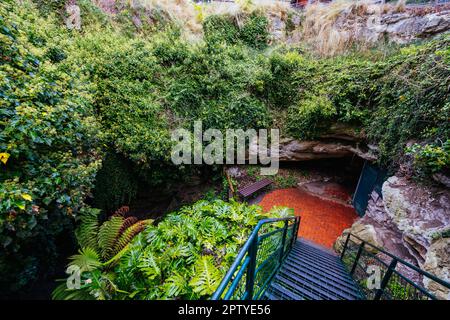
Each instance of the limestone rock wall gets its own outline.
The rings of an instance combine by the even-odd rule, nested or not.
[[[398,256],[445,280],[450,281],[450,239],[447,234],[450,229],[450,190],[445,188],[418,185],[414,182],[403,177],[392,176],[383,185],[381,198],[375,191],[371,195],[365,215],[356,221],[352,227],[344,232],[350,231],[361,238]],[[450,292],[439,285],[424,278],[424,286],[435,293],[439,298],[450,299]],[[339,251],[345,240],[345,233],[335,242],[335,248]]]
[[[359,20],[347,20],[343,17],[336,22],[336,28],[343,30],[355,30],[355,38],[371,42],[377,42],[382,40],[387,37],[392,42],[403,44],[419,39],[426,38],[450,30],[450,7],[442,6],[442,9],[438,9],[436,13],[432,11],[427,13],[418,12],[413,10],[406,10],[403,12],[393,12],[381,13],[377,10],[369,8],[368,13]]]

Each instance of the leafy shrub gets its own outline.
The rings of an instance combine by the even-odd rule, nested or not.
[[[443,141],[448,140],[450,129],[448,119],[449,115],[448,98],[449,75],[448,60],[449,52],[444,50],[449,46],[450,37],[446,36],[422,45],[412,45],[402,50],[398,55],[393,57],[391,61],[391,66],[387,71],[382,83],[382,87],[377,98],[377,107],[375,111],[367,121],[367,130],[369,138],[378,142],[381,152],[381,162],[386,163],[398,163],[399,156],[403,153],[406,143],[410,138],[432,141],[439,139]]]
[[[330,100],[326,96],[320,95],[318,96],[313,96],[303,99],[298,106],[289,108],[289,121],[287,125],[293,136],[302,139],[306,139],[313,138],[321,133],[325,132],[336,115],[336,109]]]
[[[267,47],[268,42],[269,38],[268,25],[269,23],[267,17],[265,16],[253,13],[247,18],[240,32],[240,40],[247,45],[256,49],[263,49]]]
[[[203,23],[204,36],[206,43],[212,43],[225,42],[228,44],[236,44],[239,40],[239,29],[234,21],[232,17],[224,15],[210,15],[205,19]]]
[[[44,14],[45,15],[53,14],[55,13],[62,14],[66,1],[64,0],[33,0],[40,12]]]
[[[94,201],[94,206],[101,209],[105,212],[111,212],[124,205],[128,205],[136,197],[139,181],[135,172],[133,172],[133,167],[129,160],[125,159],[121,156],[110,152],[106,154],[106,155],[102,162],[102,166],[96,176],[95,187],[93,191]]]
[[[58,64],[58,59],[52,59],[47,55],[45,34],[53,30],[48,21],[37,17],[36,13],[30,12],[10,1],[0,4],[0,111],[2,118],[0,125],[0,152],[2,159],[0,175],[0,241],[2,248],[0,255],[1,274],[0,279],[1,286],[7,290],[18,290],[40,275],[51,272],[57,253],[57,237],[64,231],[70,231],[73,218],[85,207],[84,200],[90,193],[98,166],[98,125],[93,112],[90,96],[79,74],[65,72]]]
[[[77,298],[100,299],[104,298],[119,299],[172,299],[177,298],[192,299],[207,298],[214,292],[253,228],[260,219],[267,217],[259,206],[249,206],[243,203],[232,202],[228,203],[220,200],[210,202],[202,200],[192,206],[184,207],[177,212],[169,214],[158,225],[150,225],[131,242],[113,269],[97,264],[91,264],[88,271],[82,273],[82,280],[93,279],[77,290],[64,290],[63,285],[55,291],[54,298],[59,299],[66,298],[70,299]],[[83,249],[73,262],[79,261],[78,266],[85,265],[86,258],[92,256],[92,251]],[[276,208],[268,216],[278,217],[292,215],[291,209]],[[98,261],[98,254],[93,260]]]
[[[238,26],[237,18],[229,15],[211,15],[206,18],[203,23],[204,34],[204,38],[207,43],[212,44],[225,43],[229,45],[233,45],[241,43],[246,45],[255,49],[263,49],[267,47],[269,38],[268,25],[269,23],[267,18],[263,15],[254,12],[247,17],[245,17],[242,26]]]
[[[446,140],[442,145],[437,145],[427,144],[423,146],[418,144],[414,144],[414,145],[407,149],[407,154],[408,153],[414,156],[414,165],[418,173],[431,174],[443,171],[450,168],[450,140]]]

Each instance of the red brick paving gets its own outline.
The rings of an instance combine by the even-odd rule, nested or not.
[[[320,198],[296,188],[282,189],[275,190],[265,195],[260,204],[265,211],[269,211],[273,206],[284,206],[293,208],[296,216],[301,216],[301,221],[298,235],[314,242],[330,248],[343,230],[351,226],[354,221],[358,216],[353,208],[331,201]]]

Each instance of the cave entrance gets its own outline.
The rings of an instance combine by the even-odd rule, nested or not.
[[[319,159],[304,161],[286,161],[280,162],[280,168],[279,173],[282,177],[290,173],[288,172],[296,172],[298,187],[302,188],[312,193],[315,193],[320,196],[334,198],[337,200],[344,201],[350,204],[357,188],[359,180],[365,164],[365,160],[357,156],[349,156],[351,157]]]
[[[286,161],[280,163],[280,174],[284,175],[286,170],[295,170],[304,173],[304,179],[300,179],[298,186],[317,195],[330,198],[335,198],[335,200],[345,201],[349,204],[353,205],[357,213],[362,217],[366,210],[369,198],[373,190],[381,197],[381,188],[386,176],[387,171],[374,164],[357,156],[339,158],[314,160],[304,161]]]

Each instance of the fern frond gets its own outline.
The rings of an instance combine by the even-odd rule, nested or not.
[[[202,295],[211,295],[216,289],[220,282],[222,278],[222,274],[220,270],[214,265],[213,256],[201,256],[197,261],[194,266],[194,273],[195,275],[188,284],[193,288],[193,291]]]
[[[153,252],[149,250],[147,250],[144,254],[144,256],[140,259],[140,263],[138,266],[143,273],[151,280],[155,279],[161,275],[161,269],[158,264],[157,259]]]
[[[52,299],[55,300],[95,300],[95,298],[88,292],[90,291],[83,288],[79,289],[68,289],[65,281],[64,280],[61,284],[56,287],[52,293]]]
[[[124,218],[120,216],[114,216],[109,219],[111,220],[106,221],[100,226],[98,236],[98,244],[102,258],[107,259],[113,255],[113,249],[118,236],[122,226]]]
[[[138,219],[136,217],[132,216],[124,219],[121,227],[119,231],[119,235],[121,235],[126,229],[130,227],[137,222],[138,222]]]
[[[98,217],[100,210],[96,209],[86,209],[80,213],[80,224],[77,229],[75,233],[80,247],[89,247],[95,250],[98,250],[97,235],[99,230],[99,226]]]
[[[115,211],[113,215],[111,216],[119,216],[124,217],[129,211],[129,207],[127,206],[123,206],[121,207]]]
[[[130,220],[125,219],[121,228],[125,231],[121,232],[119,231],[120,236],[115,243],[111,251],[111,254],[115,255],[131,242],[134,237],[143,230],[144,230],[146,226],[152,223],[154,221],[151,219],[138,221],[131,225],[124,228],[124,225],[128,224]]]
[[[71,262],[70,265],[75,265],[79,267],[81,271],[81,272],[90,271],[99,268],[102,264],[100,260],[100,258],[97,252],[93,249],[89,247],[79,249],[79,253],[70,257]]]

